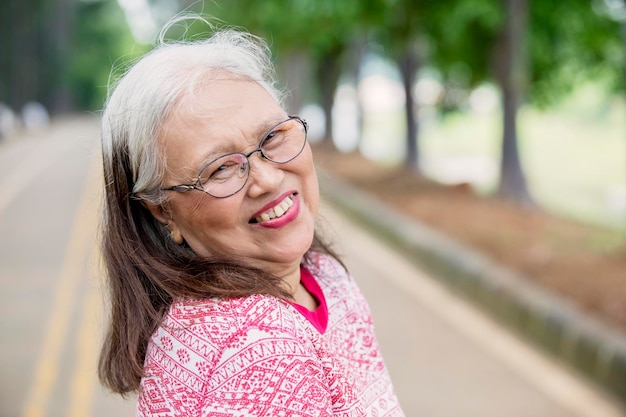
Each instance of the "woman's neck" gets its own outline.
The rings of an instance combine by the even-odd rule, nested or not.
[[[300,282],[297,287],[295,291],[292,295],[294,299],[294,302],[306,308],[310,311],[315,311],[318,306],[317,300],[309,293],[301,282]]]

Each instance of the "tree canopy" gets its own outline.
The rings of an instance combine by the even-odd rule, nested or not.
[[[116,1],[98,0],[77,2],[72,0],[38,0],[26,2],[19,0],[3,0],[0,5],[0,100],[18,112],[27,101],[38,101],[45,105],[53,114],[82,109],[97,109],[102,106],[111,69],[120,59],[130,58],[129,51],[134,50],[138,53],[146,47],[133,47],[134,41],[126,24],[123,14]]]
[[[494,46],[504,21],[504,3],[500,0],[455,0],[444,2],[405,0],[275,0],[267,1],[237,0],[210,2],[179,1],[179,9],[191,8],[231,25],[239,26],[265,37],[280,58],[290,59],[294,53],[305,53],[318,76],[311,84],[321,83],[335,65],[340,73],[349,69],[354,48],[376,47],[395,61],[412,49],[422,65],[437,69],[445,84],[469,89],[493,79]],[[113,65],[150,48],[134,41],[119,5],[113,0],[72,1],[68,0],[7,0],[0,3],[0,100],[18,107],[26,100],[34,99],[64,108],[97,108],[102,99],[104,84]],[[616,91],[625,90],[625,56],[623,23],[615,10],[625,6],[623,0],[573,0],[566,3],[530,1],[526,42],[529,58],[528,100],[543,105],[553,103],[585,79],[600,78]],[[317,86],[307,91],[321,92]]]
[[[626,89],[626,7],[624,0],[572,0],[560,3],[531,0],[453,0],[442,2],[423,0],[245,0],[211,1],[172,0],[179,10],[194,10],[229,25],[241,27],[265,38],[275,52],[278,70],[293,93],[290,105],[295,111],[305,100],[297,93],[304,91],[325,109],[327,136],[331,135],[333,99],[341,76],[348,74],[358,82],[360,62],[366,51],[373,51],[396,63],[404,85],[406,109],[406,163],[419,173],[419,121],[414,86],[424,67],[436,71],[444,87],[444,99],[437,104],[442,111],[453,111],[462,107],[469,91],[485,82],[500,86],[503,96],[507,94],[505,79],[514,82],[516,91],[512,106],[503,105],[504,125],[515,122],[515,112],[520,103],[529,102],[543,107],[553,104],[583,82],[590,79],[601,80],[612,91],[624,93]],[[118,2],[113,0],[74,1],[70,0],[5,0],[0,3],[0,100],[17,110],[27,101],[40,101],[54,113],[82,109],[101,108],[111,70],[151,47],[135,42]],[[148,0],[155,11],[164,5],[162,0]],[[503,140],[515,143],[517,139],[513,124],[511,138]],[[503,173],[518,163],[512,162],[502,166]]]

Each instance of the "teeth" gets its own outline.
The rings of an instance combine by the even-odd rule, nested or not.
[[[288,209],[294,205],[291,194],[290,196],[288,196],[281,202],[271,209],[264,213],[263,213],[255,219],[257,223],[268,221],[272,219],[280,217],[284,215],[288,210]]]

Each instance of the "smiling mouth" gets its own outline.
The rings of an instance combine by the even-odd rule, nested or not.
[[[282,201],[273,207],[252,219],[251,218],[250,223],[261,223],[269,221],[273,219],[279,218],[283,216],[294,204],[293,198],[296,194],[291,194],[286,196]]]

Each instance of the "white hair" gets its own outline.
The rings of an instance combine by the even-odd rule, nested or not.
[[[117,180],[116,175],[127,175],[129,193],[156,204],[162,201],[161,183],[166,167],[158,145],[159,132],[173,108],[180,99],[194,90],[198,83],[214,80],[227,74],[233,77],[254,80],[280,103],[282,93],[275,87],[276,81],[268,46],[262,39],[248,33],[231,29],[214,32],[208,39],[186,42],[162,43],[135,63],[118,81],[107,101],[102,119],[102,145],[105,170],[113,175],[108,181]],[[126,166],[112,166],[124,162]]]

